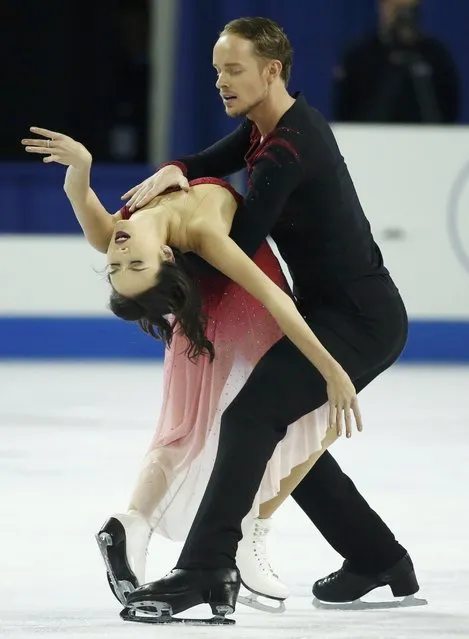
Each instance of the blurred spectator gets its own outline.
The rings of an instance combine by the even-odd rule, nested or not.
[[[448,50],[440,41],[425,34],[419,27],[420,0],[379,0],[380,20],[380,31],[354,44],[348,51],[335,75],[333,102],[334,118],[339,121],[398,123],[453,123],[458,120],[460,109],[460,83],[458,71]]]

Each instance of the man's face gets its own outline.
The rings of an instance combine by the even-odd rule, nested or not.
[[[412,7],[420,4],[420,0],[380,0],[380,4],[381,16],[383,21],[386,26],[389,26],[393,24],[396,16],[400,8]]]
[[[272,76],[269,69],[270,62],[254,54],[253,44],[249,41],[232,34],[222,34],[213,49],[213,65],[217,73],[218,78],[216,84],[221,94],[227,115],[234,117],[248,114],[251,110],[262,102],[268,96]]]

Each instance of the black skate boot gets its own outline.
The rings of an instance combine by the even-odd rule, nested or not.
[[[224,568],[220,569],[195,570],[174,569],[165,577],[157,581],[146,584],[128,595],[125,608],[120,616],[126,620],[137,621],[149,623],[171,623],[178,622],[204,624],[231,624],[235,621],[225,619],[225,615],[234,613],[238,594],[240,587],[240,577],[237,569]],[[171,616],[203,603],[208,603],[214,615],[213,619],[178,619]]]
[[[145,518],[135,510],[130,512],[115,514],[107,520],[95,537],[106,566],[108,583],[113,593],[121,604],[125,606],[127,595],[145,582],[145,573],[147,550],[151,534],[151,529]]]
[[[403,597],[408,599],[401,602],[393,602],[377,604],[368,604],[361,602],[361,606],[356,605],[352,607],[396,607],[400,605],[423,605],[427,601],[414,599],[412,596],[420,589],[417,581],[412,561],[407,553],[399,562],[387,570],[377,574],[360,574],[352,571],[349,562],[345,561],[341,569],[314,583],[312,591],[318,602],[313,602],[317,607],[321,607],[320,602],[324,602],[340,604],[348,602],[355,602],[368,593],[377,588],[388,585],[394,597]]]

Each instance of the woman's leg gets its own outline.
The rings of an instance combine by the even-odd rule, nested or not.
[[[136,511],[142,515],[148,522],[151,522],[152,515],[166,493],[174,476],[174,468],[180,465],[186,453],[186,447],[172,444],[150,451],[145,458],[139,477],[131,498],[128,509],[130,511]]]
[[[117,599],[125,606],[127,595],[146,581],[146,565],[147,551],[153,527],[151,521],[154,511],[168,489],[171,478],[171,471],[182,458],[184,451],[183,447],[168,446],[152,450],[147,456],[127,511],[122,513],[114,513],[105,523],[96,536],[97,542],[105,563],[110,587]]]
[[[164,400],[159,425],[143,464],[129,503],[129,510],[137,511],[151,523],[151,519],[156,509],[165,496],[176,475],[188,468],[204,448],[215,421],[218,406],[234,365],[234,350],[232,344],[218,341],[214,363],[208,364],[204,357],[195,363],[189,361],[185,355],[186,340],[178,334],[174,338],[170,352],[166,355],[165,370]]]
[[[303,463],[293,468],[291,472],[287,477],[283,478],[280,484],[280,490],[278,494],[268,501],[261,504],[259,510],[259,519],[269,519],[274,513],[292,493],[311,469],[325,451],[336,441],[337,437],[336,431],[330,429],[323,440],[322,445],[320,450],[314,453]]]
[[[270,518],[301,481],[331,443],[338,437],[334,431],[329,430],[323,440],[321,449],[312,454],[306,461],[293,468],[288,476],[283,478],[280,484],[280,491],[275,497],[261,504],[259,508],[259,516],[253,520],[247,518],[243,523],[243,537],[238,546],[236,562],[243,584],[255,593],[260,593],[269,598],[284,601],[290,594],[288,586],[281,581],[276,571],[270,562],[267,549],[267,540],[271,525]]]

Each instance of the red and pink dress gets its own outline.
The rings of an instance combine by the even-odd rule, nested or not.
[[[210,364],[208,357],[200,357],[194,364],[183,354],[188,345],[185,336],[175,332],[171,346],[165,353],[162,409],[150,449],[169,446],[182,447],[183,457],[178,466],[169,470],[169,490],[152,517],[157,532],[172,539],[185,540],[195,516],[213,467],[216,454],[222,414],[243,386],[254,367],[267,350],[283,336],[275,320],[263,305],[238,285],[221,274],[202,277],[201,284],[205,310],[209,319],[206,334],[215,347],[215,360]],[[259,504],[272,498],[278,493],[281,479],[289,475],[292,469],[303,462],[320,449],[327,430],[327,404],[289,425],[286,436],[277,446],[268,464],[250,515],[257,516]],[[254,262],[283,290],[290,291],[279,263],[266,240],[254,256]],[[212,184],[226,188],[236,200],[241,197],[228,183],[216,178],[203,178],[190,182],[191,187],[196,189],[198,184]],[[125,206],[121,213],[126,216]]]

